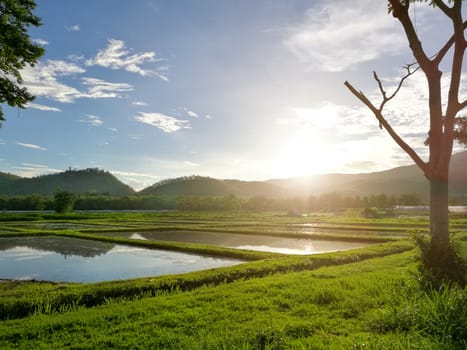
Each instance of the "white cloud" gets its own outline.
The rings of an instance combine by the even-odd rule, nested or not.
[[[175,132],[181,129],[189,129],[191,128],[189,120],[180,120],[175,118],[171,116],[165,115],[161,113],[147,113],[139,112],[139,115],[134,117],[136,121],[154,126],[162,130],[167,133]]]
[[[290,35],[285,41],[286,46],[303,62],[313,68],[325,71],[336,72],[342,71],[356,64],[373,60],[400,52],[406,45],[398,24],[387,12],[386,3],[382,1],[364,0],[356,2],[348,0],[319,2],[317,6],[307,9],[303,22],[290,29]]]
[[[155,182],[160,179],[160,176],[156,176],[152,174],[143,173],[127,171],[111,170],[110,172],[122,181],[128,184],[133,188],[138,191],[143,189],[151,185]]]
[[[133,91],[134,87],[130,84],[124,83],[113,83],[104,81],[100,79],[92,78],[82,78],[83,84],[89,87],[87,93],[82,95],[83,97],[94,98],[117,98],[122,96],[121,93],[124,92]]]
[[[68,31],[73,32],[79,31],[81,29],[79,25],[78,24],[74,24],[76,25],[67,26],[64,28]]]
[[[20,142],[16,142],[15,144],[22,147],[38,150],[47,150],[47,149],[35,144],[25,143]]]
[[[103,121],[100,118],[100,117],[93,115],[86,115],[87,119],[82,119],[78,121],[92,126],[101,126],[103,125]]]
[[[147,106],[148,104],[142,101],[135,101],[131,103],[133,104],[131,105],[138,106]]]
[[[185,111],[187,115],[194,118],[198,118],[200,116],[195,112],[194,111],[187,109],[189,108],[184,108]]]
[[[205,115],[205,118],[208,119],[212,119],[214,118],[210,115]]]
[[[43,46],[47,46],[49,43],[48,41],[40,38],[35,38],[37,39],[32,39],[32,41],[36,44]]]
[[[366,164],[365,171],[375,171],[411,163],[410,159],[393,140],[384,129],[380,131],[378,122],[372,113],[356,99],[354,105],[340,105],[327,102],[313,108],[305,107],[286,108],[291,114],[276,120],[276,124],[289,135],[294,135],[302,131],[306,132],[308,139],[321,138],[320,145],[326,152],[327,157],[339,159],[345,160],[337,171],[347,171],[354,172],[363,169],[356,166]],[[427,159],[428,149],[424,144],[429,128],[428,97],[425,77],[422,72],[417,72],[407,80],[395,98],[385,105],[383,114],[393,128],[423,159]],[[382,78],[385,89],[389,95],[395,90],[402,73],[393,77]],[[377,108],[381,100],[381,96],[375,82],[375,88],[365,93]],[[446,96],[449,89],[449,76],[442,79],[443,96]],[[466,92],[465,82],[461,91],[461,96],[465,96]]]
[[[81,97],[80,91],[73,87],[64,84],[58,81],[59,77],[72,75],[85,72],[84,69],[73,63],[62,61],[48,60],[45,64],[40,62],[33,67],[27,65],[21,72],[24,84],[33,95],[49,98],[53,100],[65,103],[73,102],[76,98]]]
[[[38,109],[38,110],[56,112],[61,112],[61,110],[59,108],[43,105],[29,102],[26,106],[28,108]]]
[[[65,84],[59,81],[60,77],[71,76],[84,73],[86,70],[75,63],[58,60],[49,60],[44,63],[37,63],[34,67],[28,66],[21,72],[25,85],[32,94],[39,97],[43,97],[64,103],[70,103],[80,98],[117,98],[122,97],[122,93],[134,90],[132,85],[125,83],[113,83],[104,81],[100,79],[87,77],[81,78],[82,84],[87,87],[87,91],[81,91],[74,87]]]
[[[46,174],[51,173],[55,173],[63,171],[59,169],[52,168],[46,165],[35,164],[31,163],[21,163],[21,166],[15,166],[11,168],[16,170],[14,172],[18,175],[22,177],[32,177]]]
[[[95,57],[86,61],[86,65],[91,66],[96,65],[113,69],[124,69],[129,72],[136,73],[142,76],[158,76],[164,80],[167,78],[152,70],[142,68],[141,65],[147,62],[153,62],[157,61],[156,57],[156,53],[152,51],[137,53],[130,55],[130,52],[126,49],[124,41],[109,38],[107,47],[104,49],[99,51]]]
[[[82,55],[75,54],[71,54],[66,57],[71,61],[75,62],[79,62],[84,60],[84,56]]]

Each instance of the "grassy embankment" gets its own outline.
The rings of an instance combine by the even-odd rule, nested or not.
[[[259,260],[232,267],[174,276],[82,285],[66,284],[10,282],[0,284],[1,321],[0,326],[0,348],[105,348],[276,349],[464,349],[467,344],[467,291],[450,289],[440,293],[431,293],[420,290],[415,271],[415,253],[409,240],[400,240],[353,251],[303,257],[274,255],[250,257]],[[102,233],[113,226],[116,235],[108,234],[104,237],[126,240],[120,231],[155,228],[171,230],[210,229],[287,235],[302,234],[302,227],[296,224],[308,223],[341,228],[337,236],[347,233],[358,236],[361,228],[376,229],[360,233],[365,238],[400,236],[409,229],[425,230],[426,222],[416,219],[368,221],[339,218],[286,218],[278,216],[201,215],[143,214],[117,218],[109,215],[36,218],[32,221],[7,222],[1,235],[27,235],[45,233],[38,225],[48,225],[47,233],[72,235],[89,235],[89,239],[102,239]],[[463,241],[463,251],[467,257],[465,219],[458,219],[452,223]],[[333,228],[321,230],[319,234],[335,236]]]

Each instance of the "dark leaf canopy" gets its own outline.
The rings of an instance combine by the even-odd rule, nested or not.
[[[32,42],[28,33],[29,26],[39,26],[41,23],[39,17],[35,16],[32,12],[36,6],[34,0],[0,0],[0,104],[6,103],[11,106],[16,106],[23,108],[26,103],[33,100],[33,96],[21,85],[22,81],[20,70],[27,65],[34,65],[43,54],[44,50],[41,46]],[[0,120],[4,120],[2,111],[0,106]]]

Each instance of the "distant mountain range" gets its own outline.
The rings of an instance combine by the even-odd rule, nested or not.
[[[334,192],[352,196],[385,193],[389,195],[399,195],[403,193],[417,193],[421,198],[425,200],[429,198],[429,182],[424,176],[421,170],[415,165],[404,166],[378,172],[357,174],[335,174],[317,175],[304,178],[284,180],[271,180],[272,183],[287,189],[289,193],[296,195],[305,192],[312,194],[318,194]],[[451,160],[450,169],[450,195],[463,196],[467,194],[467,152],[463,152],[453,156]]]
[[[0,194],[15,195],[24,195],[33,194],[50,195],[59,190],[64,190],[80,194],[85,193],[94,193],[114,195],[129,195],[135,192],[132,188],[118,180],[115,176],[108,172],[98,169],[86,169],[82,170],[68,170],[60,173],[40,176],[31,178],[23,178],[9,174],[0,173]]]
[[[429,195],[429,184],[417,166],[411,165],[378,172],[357,174],[329,174],[289,179],[278,179],[263,181],[222,180],[208,177],[192,176],[178,178],[161,181],[136,193],[132,188],[118,180],[115,176],[108,172],[99,169],[69,170],[61,173],[41,176],[32,178],[23,178],[10,174],[0,173],[0,194],[17,195],[37,194],[50,195],[59,189],[79,193],[94,193],[116,195],[129,195],[133,194],[150,195],[181,196],[224,196],[233,195],[241,197],[261,196],[266,197],[298,197],[334,192],[351,196],[385,193],[389,195],[398,195],[404,193],[417,193],[421,198],[426,200]],[[467,151],[453,155],[451,162],[450,173],[450,195],[461,196],[467,195]]]
[[[255,181],[223,180],[207,177],[193,176],[165,180],[157,183],[139,192],[143,194],[163,195],[172,196],[188,195],[195,196],[220,196],[233,195],[243,197],[261,196],[274,197],[282,196],[286,194],[283,188],[267,181]]]

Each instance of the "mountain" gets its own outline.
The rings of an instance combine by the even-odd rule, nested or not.
[[[20,179],[20,177],[18,176],[7,173],[4,173],[0,172],[0,186],[4,186],[3,185],[7,186],[16,180]]]
[[[416,193],[426,201],[429,197],[429,183],[415,164],[372,173],[348,174],[328,174],[288,179],[277,179],[266,181],[221,180],[208,177],[194,176],[165,180],[157,183],[139,192],[139,194],[145,195],[149,194],[173,196],[191,195],[196,196],[220,196],[233,195],[245,197],[259,196],[270,197],[300,197],[334,192],[350,196],[360,196],[384,193],[390,195],[399,195],[405,193]],[[467,152],[462,152],[452,156],[450,167],[450,195],[463,196],[467,194]]]
[[[288,193],[295,195],[306,192],[310,194],[318,195],[324,193],[336,192],[353,196],[383,193],[398,195],[404,193],[417,193],[424,199],[429,199],[429,183],[419,168],[415,165],[409,165],[378,172],[355,174],[333,174],[317,175],[303,178],[293,179],[288,179],[270,180],[271,183],[286,189]],[[450,193],[453,195],[462,195],[467,194],[467,151],[456,154],[452,156],[450,166]]]
[[[467,151],[464,151],[455,155],[451,158],[450,169],[450,187],[452,191],[458,192],[462,192],[467,195]]]
[[[329,174],[289,179],[278,179],[263,181],[222,180],[209,177],[195,176],[183,177],[161,181],[139,192],[140,195],[190,196],[223,196],[234,195],[240,197],[251,197],[255,196],[272,197],[301,197],[334,192],[351,196],[359,196],[384,193],[390,195],[399,195],[403,193],[417,193],[423,200],[427,200],[429,196],[429,183],[415,164],[372,173],[350,174]],[[13,175],[0,172],[0,194],[17,195],[37,194],[50,195],[60,189],[78,193],[92,193],[116,195],[129,195],[134,193],[133,189],[120,181],[111,173],[98,169],[70,170],[61,173],[30,178],[23,178]],[[450,165],[450,191],[451,195],[462,197],[467,195],[467,151],[453,155]]]
[[[233,195],[242,197],[259,196],[276,197],[284,194],[284,190],[273,184],[262,181],[221,180],[208,177],[196,176],[189,176],[166,180],[157,183],[139,192],[139,194],[146,195],[150,194],[155,195],[180,196],[184,195],[199,196],[224,196]]]
[[[135,193],[133,189],[119,181],[115,176],[108,172],[97,169],[71,170],[71,169],[64,172],[30,178],[24,178],[12,176],[8,176],[9,174],[0,173],[0,194],[17,195],[38,194],[47,195],[51,195],[58,190],[64,190],[76,193],[92,193],[116,195],[127,195]]]

